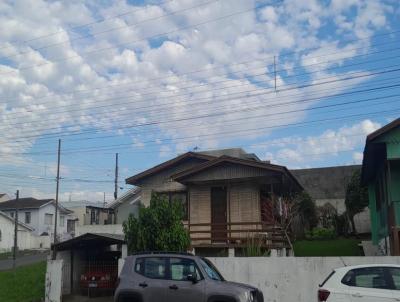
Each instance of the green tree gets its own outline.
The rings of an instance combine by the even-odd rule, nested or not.
[[[127,221],[123,223],[123,228],[128,245],[128,249],[130,253],[141,251],[187,251],[190,245],[190,237],[182,222],[184,213],[182,204],[176,201],[170,202],[164,197],[154,193],[152,195],[149,207],[141,207],[137,219],[131,214]]]
[[[358,170],[354,172],[346,189],[346,195],[345,200],[346,210],[354,233],[357,233],[354,220],[354,216],[359,213],[363,211],[368,205],[368,192],[366,187],[361,185],[361,172],[362,171]]]

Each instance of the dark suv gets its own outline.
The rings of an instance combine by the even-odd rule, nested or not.
[[[223,277],[209,260],[189,254],[165,253],[146,253],[127,257],[123,268],[120,275],[120,281],[115,293],[114,302],[209,302],[263,302],[263,295],[261,291],[251,286],[243,284],[225,281]]]

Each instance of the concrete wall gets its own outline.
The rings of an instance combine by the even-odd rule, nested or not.
[[[45,302],[60,302],[61,300],[62,280],[61,282],[62,277],[62,273],[63,261],[61,260],[49,260],[47,263],[46,277],[45,282]]]
[[[333,269],[347,265],[372,264],[400,264],[400,257],[292,257],[288,257],[242,258],[238,257],[236,258],[209,258],[216,266],[227,280],[245,283],[256,286],[262,290],[265,298],[265,302],[315,302],[318,288],[318,284],[324,280]]]
[[[111,225],[83,225],[77,226],[76,231],[76,236],[79,236],[88,233],[97,233],[118,234],[124,234],[123,231],[122,224],[117,224],[113,225],[109,224]]]

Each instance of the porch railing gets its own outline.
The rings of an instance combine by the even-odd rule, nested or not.
[[[244,247],[248,245],[250,241],[254,242],[254,240],[263,247],[270,248],[280,248],[289,247],[285,233],[280,226],[276,225],[267,224],[260,222],[230,222],[226,223],[193,223],[185,225],[188,229],[193,247],[208,246]]]

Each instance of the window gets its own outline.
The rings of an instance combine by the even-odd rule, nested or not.
[[[46,212],[44,221],[45,225],[52,225],[53,223],[53,214],[49,214],[47,213]]]
[[[219,281],[224,281],[224,279],[217,269],[216,268],[208,259],[204,258],[203,257],[200,261],[201,265],[206,273],[207,273],[208,277],[214,280]]]
[[[170,261],[170,269],[171,279],[177,281],[187,281],[188,279],[188,275],[194,275],[199,282],[202,278],[202,276],[196,264],[193,260],[189,259],[179,258],[171,258]]]
[[[381,267],[372,267],[368,268],[363,268],[350,270],[345,276],[342,280],[342,283],[349,286],[369,288],[385,289],[389,289],[391,288],[389,284],[388,279],[385,275],[385,268]]]
[[[393,281],[394,289],[396,290],[400,290],[400,268],[390,268],[388,269]]]
[[[65,225],[65,216],[64,215],[60,215],[60,224],[59,222],[60,227],[64,227]]]
[[[188,220],[188,197],[187,192],[164,192],[166,193],[161,193],[160,195],[165,197],[170,203],[173,202],[178,202],[182,204],[183,209],[184,213],[183,216],[183,220]]]
[[[31,212],[25,212],[25,222],[26,224],[30,224],[31,222]]]
[[[166,275],[166,258],[160,258],[153,257],[149,258],[140,258],[136,260],[135,267],[135,272],[145,276],[145,277],[153,279],[165,279]]]

